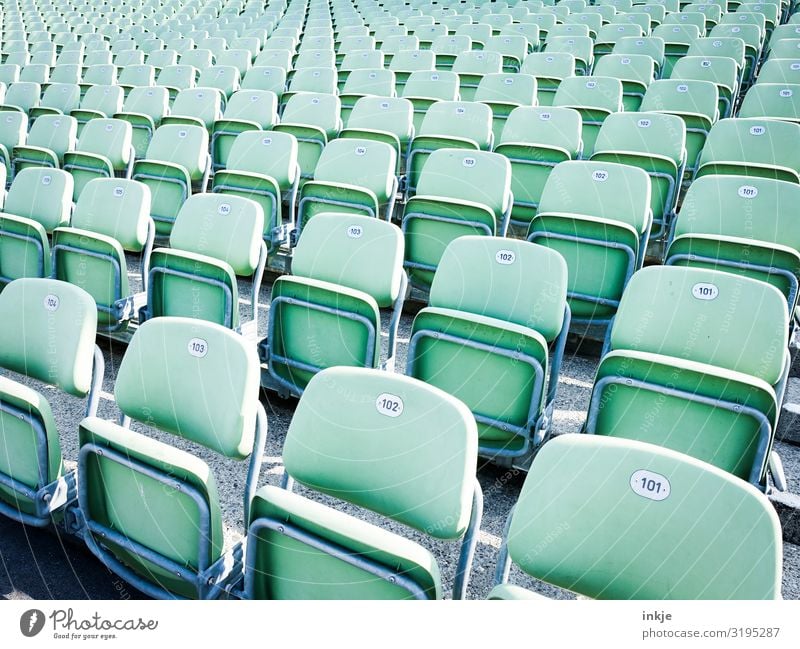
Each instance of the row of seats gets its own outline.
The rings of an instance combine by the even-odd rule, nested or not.
[[[224,305],[213,300],[209,311],[194,304],[194,311],[223,325],[237,327],[235,276],[260,277],[266,256],[260,240],[285,227],[280,206],[285,191],[299,197],[295,232],[302,232],[316,213],[335,211],[391,219],[397,187],[395,152],[388,144],[364,139],[336,139],[323,148],[314,178],[297,191],[298,146],[292,134],[252,131],[238,135],[231,150],[233,166],[214,175],[213,194],[198,194],[187,204],[189,180],[202,174],[200,165],[191,174],[171,161],[181,152],[191,161],[205,152],[204,130],[197,126],[165,125],[158,129],[152,145],[165,152],[166,162],[148,158],[133,164],[133,178],[139,182],[97,178],[88,164],[64,165],[72,171],[30,168],[21,171],[12,185],[5,206],[4,282],[30,273],[43,277],[50,274],[48,233],[70,224],[69,205],[76,179],[96,188],[85,197],[81,193],[72,226],[117,238],[119,246],[113,256],[114,268],[91,293],[104,308],[114,310],[114,304],[128,304],[108,325],[117,329],[137,314],[119,279],[125,264],[123,249],[139,253],[159,231],[158,221],[148,226],[149,217],[175,213],[175,218],[159,218],[174,237],[170,244],[179,249],[203,254],[240,271],[226,273],[225,290],[231,292]],[[628,278],[642,265],[654,214],[671,214],[676,204],[682,161],[681,119],[655,113],[622,113],[609,117],[600,131],[601,150],[589,161],[557,160],[543,166],[537,148],[509,158],[490,152],[448,148],[448,138],[415,138],[409,148],[415,159],[425,158],[415,190],[406,204],[402,223],[407,246],[400,258],[415,285],[429,286],[447,244],[461,234],[503,234],[513,213],[513,181],[527,189],[526,199],[540,187],[535,214],[528,223],[526,238],[559,251],[568,259],[570,305],[576,322],[603,324],[611,321]],[[698,179],[729,174],[779,179],[789,197],[800,171],[792,143],[799,126],[786,122],[734,119],[716,124],[703,151]],[[206,242],[185,240],[177,223],[190,223],[192,209],[220,210],[219,230],[251,252],[245,265],[233,260],[232,248],[213,250]],[[752,232],[748,238],[794,247],[783,204],[767,204],[776,229]],[[105,223],[92,224],[81,217],[86,210],[99,210],[106,200],[131,193],[131,202]],[[527,123],[557,121],[557,109],[517,109],[506,128],[515,127],[517,111],[527,111]],[[732,179],[743,198],[755,198],[759,190],[749,180]],[[796,296],[794,279],[780,281],[792,312]],[[248,213],[245,239],[239,239],[233,214]],[[679,229],[669,235],[668,241],[688,233],[689,218],[678,219]],[[458,106],[441,105],[443,122],[458,112]],[[134,241],[115,232],[123,225],[138,234]],[[717,226],[741,235],[743,227],[728,222]],[[104,120],[91,120],[100,137],[106,135]],[[688,254],[679,241],[667,256]],[[20,229],[28,234],[28,247],[19,242]],[[792,265],[783,263],[785,276],[793,278]],[[577,116],[563,109],[572,122],[576,134]],[[712,194],[718,206],[716,214],[726,202]],[[178,146],[191,133],[195,141]],[[275,157],[262,157],[266,147]],[[667,166],[663,152],[672,152]],[[522,143],[504,145],[523,149]],[[66,154],[78,159],[85,154]]]
[[[88,395],[87,416],[80,425],[78,470],[64,473],[58,437],[46,400],[34,391],[4,377],[2,512],[30,524],[45,525],[61,515],[104,564],[152,597],[218,597],[224,593],[254,598],[440,598],[444,590],[435,558],[420,545],[292,492],[293,481],[407,525],[435,539],[457,541],[459,558],[453,597],[464,596],[481,516],[481,496],[474,474],[481,431],[465,404],[441,390],[411,378],[367,369],[331,368],[313,377],[301,399],[283,446],[286,486],[256,488],[266,432],[266,416],[258,400],[258,359],[242,337],[214,324],[164,316],[140,326],[120,366],[113,394],[123,417],[120,424],[94,416],[103,370],[99,350],[92,355],[95,311],[91,298],[80,289],[55,280],[20,279],[0,294],[2,365],[81,397]],[[594,435],[566,435],[548,443],[532,464],[502,550],[494,599],[531,596],[507,582],[509,561],[515,561],[530,575],[592,597],[777,598],[780,593],[780,529],[774,509],[754,488],[705,462],[647,443],[618,438],[640,430],[617,425],[613,432],[593,428]],[[244,511],[248,527],[247,542],[225,548],[215,480],[201,459],[129,428],[132,419],[204,446],[225,457],[249,462]],[[724,291],[744,287],[744,301],[764,285],[713,271],[667,269],[639,275],[645,283],[658,271],[667,284],[679,274],[686,292],[698,278]],[[615,543],[620,528],[651,517],[661,523],[659,535],[648,535],[649,559],[630,562],[629,543]],[[582,549],[587,529],[610,540],[613,581],[592,569],[597,545]],[[566,536],[545,553],[530,552],[542,539],[542,512],[551,523],[561,520]],[[666,389],[708,411],[712,398],[658,384],[648,373],[649,389]],[[468,314],[432,307],[416,316],[428,324]],[[40,344],[50,326],[71,332],[56,348]],[[589,489],[592,515],[576,513],[573,498]],[[654,552],[677,544],[702,549],[703,563],[695,560],[696,553]],[[763,324],[775,325],[769,293],[762,292]],[[564,483],[563,472],[573,467],[583,473],[581,484]],[[33,330],[25,317],[39,308],[48,313]],[[512,327],[510,323],[485,316],[472,324]],[[482,245],[487,240],[464,238],[452,247]],[[453,344],[453,339],[432,335],[431,345]],[[631,401],[634,387],[626,381],[627,393],[616,398]],[[710,487],[718,496],[710,505],[705,495]],[[541,249],[519,241],[525,253]],[[664,573],[664,554],[673,557]],[[670,434],[666,446],[679,446]],[[739,311],[753,313],[748,302]],[[644,362],[656,362],[639,350]],[[198,398],[209,407],[197,410]]]

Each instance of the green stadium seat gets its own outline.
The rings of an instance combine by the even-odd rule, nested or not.
[[[77,121],[72,117],[56,114],[51,115],[42,115],[31,127],[24,144],[19,144],[12,149],[12,167],[15,174],[27,167],[48,167],[59,168],[63,165],[65,153],[74,149],[76,143]]]
[[[488,105],[492,110],[492,124],[493,138],[495,142],[499,141],[501,134],[511,112],[519,106],[534,106],[537,101],[537,80],[532,75],[520,73],[515,74],[501,73],[492,73],[484,76],[476,90],[474,100]]]
[[[585,426],[586,433],[624,437],[663,446],[715,465],[766,490],[768,469],[776,485],[783,483],[783,476],[768,468],[778,466],[771,457],[774,428],[785,388],[789,359],[786,343],[789,333],[789,318],[785,298],[777,288],[751,278],[708,269],[668,266],[644,268],[633,276],[624,293],[597,372]]]
[[[687,54],[690,46],[693,42],[701,37],[701,32],[697,25],[691,24],[683,24],[667,23],[658,25],[653,31],[653,36],[660,38],[664,41],[665,53],[664,64],[661,74],[661,78],[671,78],[676,63]]]
[[[800,83],[800,55],[795,59],[770,59],[764,62],[759,72],[756,83],[784,83],[795,84]]]
[[[342,127],[340,115],[341,103],[338,97],[331,94],[305,92],[297,94],[291,98],[284,108],[280,123],[275,126],[273,130],[294,135],[298,143],[298,161],[301,171],[301,183],[312,177],[322,151],[330,140],[335,139]]]
[[[299,92],[310,92],[322,94],[337,94],[338,73],[334,67],[309,67],[300,68],[295,70],[288,83],[287,89],[283,94],[281,98],[281,107],[283,107],[293,95]]]
[[[442,35],[433,39],[430,46],[430,50],[435,56],[435,66],[437,70],[447,71],[451,70],[458,55],[464,52],[472,51],[473,47],[472,39],[466,35]]]
[[[649,86],[641,106],[641,112],[661,112],[676,115],[684,121],[686,128],[686,141],[687,157],[686,172],[692,174],[698,167],[700,156],[709,133],[719,116],[719,94],[716,83],[700,80],[688,80],[662,79],[654,82]]]
[[[171,102],[174,101],[180,91],[195,87],[199,73],[198,69],[188,64],[165,66],[159,73],[155,84],[165,88],[169,91],[169,98]],[[149,86],[156,85],[150,82]]]
[[[451,71],[415,71],[410,74],[402,91],[402,96],[410,101],[414,107],[414,127],[416,132],[420,129],[425,115],[430,106],[439,101],[457,101],[459,97],[459,75]]]
[[[246,131],[236,137],[228,157],[228,167],[215,173],[211,191],[242,196],[256,201],[262,206],[264,217],[264,237],[270,254],[277,252],[281,244],[288,241],[289,233],[293,226],[300,171],[297,161],[297,142],[294,135],[276,132]],[[263,147],[268,147],[269,154],[264,156]],[[283,203],[288,207],[284,212]]]
[[[16,176],[7,193],[0,219],[0,289],[15,279],[26,277],[49,277],[51,273],[50,249],[47,235],[58,227],[69,223],[73,182],[71,176],[62,170],[37,167],[21,170]]]
[[[212,88],[216,89],[222,93],[223,107],[228,98],[239,89],[241,77],[239,70],[234,66],[217,64],[201,70],[197,83],[200,88]]]
[[[117,78],[117,83],[121,86],[127,95],[132,88],[145,86],[147,87],[155,85],[156,69],[153,65],[145,64],[135,64],[131,65],[126,65],[121,67]]]
[[[575,73],[581,75],[588,75],[593,66],[594,54],[593,56],[594,41],[588,36],[548,36],[544,49],[544,53],[548,55],[563,54],[569,54],[574,57],[575,65]],[[523,73],[528,70],[522,69]]]
[[[727,119],[719,121],[711,130],[699,160],[696,177],[712,174],[728,174],[765,177],[800,183],[800,151],[794,144],[800,135],[800,125],[790,122],[762,119]]]
[[[800,84],[787,84],[757,83],[748,90],[742,102],[737,115],[742,118],[765,118],[775,120],[782,120],[800,124]]]
[[[637,269],[641,268],[652,223],[650,178],[642,169],[617,163],[589,161],[566,161],[556,166],[550,174],[543,190],[536,215],[530,223],[527,239],[560,252],[565,258],[569,271],[568,297],[573,324],[606,326],[611,322],[626,284]]]
[[[527,228],[536,211],[545,183],[553,167],[562,161],[579,158],[582,149],[581,136],[582,121],[579,112],[568,108],[546,107],[520,107],[513,110],[493,151],[503,155],[510,161],[512,173],[511,188],[514,200],[510,221],[513,225]]]
[[[442,573],[431,551],[393,526],[390,530],[382,523],[395,521],[417,532],[414,537],[458,542],[459,552],[453,587],[453,599],[464,599],[482,514],[482,495],[475,479],[477,435],[473,418],[464,405],[439,390],[407,377],[366,369],[340,367],[328,369],[312,380],[298,405],[282,451],[287,480],[286,488],[263,486],[253,500],[249,522],[245,576],[245,596],[254,599],[440,599],[443,595]],[[291,491],[294,480],[314,490],[381,516],[381,525],[370,523],[333,505],[326,505]],[[334,411],[340,413],[332,423],[322,413]]]
[[[266,436],[266,415],[258,399],[259,372],[257,355],[241,336],[214,324],[183,318],[158,318],[143,324],[136,332],[121,363],[114,388],[115,400],[124,417],[122,425],[93,416],[82,421],[79,432],[79,504],[85,522],[84,539],[92,553],[108,568],[153,598],[214,598],[241,578],[243,548],[238,544],[225,548],[216,477],[204,460],[175,446],[175,439],[197,443],[224,458],[240,461],[249,460],[244,492],[244,518],[249,519],[249,504],[254,494]],[[143,433],[130,430],[131,419],[176,437],[161,442]],[[197,408],[198,400],[214,407]]]
[[[87,123],[84,127],[75,149],[64,154],[63,168],[74,177],[74,192],[73,199],[77,200],[87,182],[94,178],[112,178],[116,176],[130,178],[133,168],[135,156],[132,144],[132,127],[127,121],[113,118],[97,118]]]
[[[225,98],[221,91],[217,88],[199,86],[192,88],[180,90],[174,101],[169,114],[164,116],[161,121],[162,124],[183,125],[196,125],[201,126],[211,133],[214,123],[222,117]]]
[[[0,99],[2,99],[2,110],[19,110],[27,115],[32,108],[38,105],[40,99],[41,87],[39,83],[31,82],[18,81],[11,84]]]
[[[115,113],[112,117],[129,122],[132,128],[132,144],[134,148],[136,160],[144,157],[154,132],[160,124],[162,119],[169,111],[169,96],[167,88],[155,87],[132,88],[124,101],[122,112]]]
[[[484,50],[463,52],[457,55],[451,71],[458,74],[460,98],[464,101],[472,101],[482,78],[487,74],[502,72],[504,59],[502,54],[496,51]]]
[[[307,223],[316,213],[360,214],[378,218],[382,215],[387,221],[391,221],[399,185],[396,174],[396,150],[388,144],[365,139],[336,139],[327,144],[320,157],[314,173],[314,179],[306,182],[301,189],[298,202],[296,230],[292,234],[293,240],[297,240]]]
[[[217,120],[214,124],[211,136],[212,167],[216,170],[227,166],[227,159],[235,139],[239,133],[249,130],[270,130],[278,121],[278,99],[275,93],[269,91],[249,90],[240,90],[233,94],[227,104],[221,119]]]
[[[143,293],[147,293],[147,269],[155,235],[155,226],[150,216],[150,191],[146,185],[127,179],[99,178],[89,181],[78,199],[69,227],[57,227],[53,234],[53,273],[55,278],[78,286],[90,294],[97,304],[98,331],[123,331],[137,312],[136,297],[129,288],[125,252],[141,254],[141,272],[143,284]]]
[[[608,117],[600,129],[591,160],[625,164],[641,168],[651,177],[651,206],[653,221],[650,235],[652,239],[662,240],[666,237],[673,218],[679,195],[686,161],[686,132],[684,122],[677,116],[660,113],[617,113]]]
[[[632,55],[608,54],[596,62],[593,75],[617,78],[622,82],[623,92],[623,110],[628,111],[637,111],[641,105],[642,100],[649,85],[655,79],[655,69],[653,59],[646,55]]]
[[[414,134],[413,117],[413,105],[408,99],[387,97],[362,97],[355,104],[348,120],[348,126],[340,132],[339,138],[348,138],[367,139],[387,143],[395,149],[397,162],[397,175],[404,171],[408,149]]]
[[[169,240],[170,248],[155,248],[150,256],[147,303],[139,312],[139,322],[165,316],[176,316],[210,321],[245,333],[252,338],[257,334],[258,316],[258,295],[267,258],[266,246],[263,240],[264,217],[261,205],[244,197],[217,193],[204,193],[188,197],[181,207],[172,228]],[[252,282],[250,318],[240,324],[237,276],[249,278]]]
[[[152,198],[151,215],[156,224],[157,235],[168,236],[174,221],[182,205],[194,190],[205,191],[210,173],[211,163],[208,147],[208,131],[200,126],[169,124],[157,128],[148,146],[145,158],[135,161],[131,177],[149,186]]]
[[[343,87],[339,93],[339,97],[342,105],[341,114],[344,127],[346,127],[354,105],[361,98],[367,96],[392,97],[396,95],[396,83],[394,71],[381,68],[375,69],[364,69],[351,70]]]
[[[50,83],[43,93],[38,105],[31,108],[28,112],[29,119],[33,122],[41,115],[56,115],[69,114],[73,109],[78,108],[80,101],[80,88],[77,84],[61,83]]]
[[[511,563],[534,578],[592,599],[690,600],[781,599],[781,528],[774,509],[764,496],[745,483],[709,465],[682,454],[637,441],[592,436],[562,435],[548,443],[536,457],[525,480],[501,548],[491,600],[534,598],[535,593],[508,582]],[[563,481],[563,476],[574,471],[581,473],[580,479]],[[656,530],[642,535],[639,530]]]
[[[96,313],[91,297],[77,287],[51,279],[26,278],[13,281],[0,293],[0,367],[47,386],[47,390],[23,384],[11,376],[0,376],[0,514],[30,526],[44,527],[63,517],[63,510],[77,498],[76,471],[67,471],[63,463],[56,420],[48,398],[66,394],[86,400],[86,416],[93,416],[97,410],[104,373],[103,356],[95,345]],[[59,343],[52,342],[55,334]]]
[[[569,313],[566,301],[567,267],[560,253],[523,241],[496,237],[462,236],[448,245],[435,273],[428,305],[414,319],[409,347],[407,373],[456,397],[470,407],[478,424],[480,454],[501,461],[520,463],[547,435],[552,419],[560,366],[569,325]]]
[[[594,47],[595,67],[600,58],[612,53],[614,47],[619,40],[625,37],[631,37],[640,38],[644,36],[644,30],[637,24],[629,23],[604,24],[598,32],[595,41]]]
[[[441,101],[433,104],[428,110],[420,127],[410,145],[407,161],[407,172],[406,195],[413,195],[416,191],[420,175],[431,152],[443,148],[459,148],[477,150],[491,150],[493,145],[492,120],[492,109],[485,104],[477,102],[453,102]]]
[[[268,386],[280,393],[300,396],[316,373],[328,367],[343,366],[393,369],[400,312],[406,295],[407,280],[402,268],[403,254],[402,232],[394,225],[379,219],[355,214],[320,214],[308,221],[292,256],[292,274],[279,277],[273,284],[267,337],[259,346],[269,375]],[[388,353],[382,360],[382,334],[380,309],[392,309],[392,314],[388,328]]]
[[[732,112],[739,89],[739,72],[735,61],[728,57],[714,57],[684,56],[676,62],[673,68],[671,78],[675,79],[711,81],[717,85],[719,100],[719,110],[720,118],[730,117]]]
[[[611,77],[590,76],[586,77],[567,77],[560,84],[553,99],[553,106],[571,108],[581,113],[582,123],[583,156],[587,157],[592,153],[597,135],[605,119],[610,115],[623,110],[623,85],[621,80]]]
[[[798,278],[800,274],[800,240],[795,235],[791,208],[800,196],[800,185],[782,180],[728,175],[708,175],[697,179],[689,188],[672,231],[665,263],[671,265],[716,269],[743,275],[771,283],[785,296],[789,312],[794,317],[798,296]],[[758,222],[753,223],[755,213]]]
[[[430,154],[419,180],[416,193],[406,204],[402,224],[406,240],[405,266],[409,269],[410,283],[424,291],[429,288],[440,259],[448,244],[457,237],[469,234],[506,236],[513,202],[511,190],[511,167],[508,159],[498,153],[460,149],[438,149]]]

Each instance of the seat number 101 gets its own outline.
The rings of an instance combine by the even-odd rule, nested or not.
[[[631,475],[630,482],[630,487],[636,494],[645,498],[656,501],[660,501],[665,499],[670,495],[671,487],[669,480],[663,475],[647,470],[638,470]]]

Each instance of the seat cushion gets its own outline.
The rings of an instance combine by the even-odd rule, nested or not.
[[[352,516],[299,495],[273,486],[264,486],[255,496],[251,510],[251,523],[257,519],[269,518],[296,526],[320,539],[333,543],[347,551],[364,557],[412,580],[432,599],[441,598],[441,579],[437,562],[430,552],[414,542]],[[266,530],[260,533],[255,565],[254,595],[259,598],[284,599],[396,599],[409,597],[408,591],[280,533]]]

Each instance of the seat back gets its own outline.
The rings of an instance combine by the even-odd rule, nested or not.
[[[27,218],[40,223],[48,233],[57,227],[69,223],[73,188],[73,178],[63,170],[31,167],[22,170],[16,175],[7,194],[3,211],[10,214]]]
[[[36,278],[24,278],[8,283],[0,295],[0,366],[51,385],[75,396],[85,397],[91,388],[97,319],[95,301],[83,290],[75,286],[52,279]],[[52,338],[57,336],[57,344]]]
[[[648,224],[650,205],[650,181],[645,172],[640,169],[621,164],[589,161],[565,161],[554,168],[545,186],[539,206],[539,213],[562,213],[589,216],[616,221],[630,225],[639,233],[643,232]]]
[[[789,84],[757,83],[748,90],[738,112],[739,117],[743,118],[754,117],[763,117],[783,120],[800,123],[800,84]]]
[[[23,112],[28,113],[31,108],[38,105],[41,91],[41,87],[39,83],[35,82],[17,81],[11,84],[5,94],[4,103],[9,106],[13,106],[18,108]]]
[[[685,157],[686,126],[678,116],[660,113],[625,112],[608,115],[599,132],[595,145],[595,153],[612,152],[661,156],[674,161],[677,168]]]
[[[417,188],[417,195],[474,202],[487,207],[491,210],[499,224],[510,206],[510,193],[511,171],[509,160],[502,155],[490,152],[454,149],[438,149],[430,154],[421,174]]]
[[[280,94],[284,93],[287,75],[285,69],[281,67],[269,66],[256,66],[247,71],[241,83],[241,89],[247,89],[268,90]]]
[[[186,88],[179,92],[173,103],[171,116],[183,116],[194,117],[202,121],[209,129],[215,120],[220,118],[222,114],[222,98],[217,88],[205,87]]]
[[[554,106],[567,106],[582,109],[598,110],[611,113],[622,111],[623,83],[618,79],[610,77],[591,76],[589,77],[567,77],[560,84],[553,100]]]
[[[123,249],[136,252],[143,250],[147,240],[149,224],[151,195],[147,186],[133,180],[110,178],[96,178],[87,183],[77,201],[71,221],[72,228],[81,229],[111,237],[120,243]]]
[[[338,78],[336,69],[331,67],[306,67],[297,69],[289,83],[288,90],[292,92],[302,91],[320,93],[335,94],[337,86],[337,82]]]
[[[643,268],[631,278],[623,295],[610,336],[610,349],[644,352],[699,362],[757,377],[772,385],[780,381],[786,359],[781,351],[788,332],[788,314],[784,297],[777,289],[762,282],[728,273],[705,269],[667,266]]]
[[[129,417],[207,447],[227,457],[242,459],[248,457],[253,448],[259,385],[259,365],[255,349],[241,336],[221,326],[186,318],[163,317],[151,319],[140,326],[131,341],[120,365],[114,389],[115,399],[120,410]],[[197,408],[198,402],[205,403],[206,407]]]
[[[311,379],[290,425],[283,451],[284,464],[289,475],[314,490],[374,511],[439,539],[458,539],[465,533],[470,518],[477,453],[477,433],[473,416],[462,403],[437,389],[405,376],[368,369],[338,367],[326,370]],[[334,419],[323,414],[334,410],[340,414]]]
[[[293,254],[292,271],[296,276],[333,283],[366,293],[372,297],[380,307],[390,307],[398,297],[402,285],[404,245],[403,237],[400,229],[389,223],[368,216],[320,213],[307,222]]]
[[[549,343],[556,339],[563,327],[566,301],[567,268],[563,258],[555,251],[520,240],[479,236],[464,236],[456,239],[448,245],[437,268],[429,297],[430,306],[486,316],[532,329],[540,333]]]
[[[635,441],[595,436],[569,435],[553,439],[537,454],[523,486],[509,529],[507,546],[511,560],[531,576],[588,597],[604,599],[779,599],[781,587],[781,536],[779,520],[766,498],[750,485],[714,467],[683,454]],[[559,477],[572,469],[582,471],[583,481],[564,481]],[[632,530],[658,529],[657,534],[639,534]]]
[[[59,160],[63,159],[64,153],[76,147],[77,123],[74,117],[58,114],[56,115],[43,115],[37,118],[31,127],[26,142],[26,146],[41,147],[53,152]],[[23,152],[22,159],[26,158]]]
[[[473,100],[490,103],[510,103],[525,106],[530,106],[534,105],[537,89],[535,76],[528,74],[493,73],[484,75],[479,84]]]
[[[264,217],[262,207],[256,202],[242,197],[215,193],[206,193],[190,196],[181,207],[170,234],[170,245],[173,249],[200,254],[226,262],[238,276],[252,276],[259,264],[262,234],[264,229]]]
[[[256,123],[262,128],[268,128],[277,122],[278,100],[277,96],[274,92],[265,90],[239,90],[231,96],[225,108],[223,119],[252,121]]]
[[[286,190],[291,186],[295,179],[297,171],[297,141],[294,135],[280,132],[248,131],[238,135],[230,151],[227,166],[228,170],[241,171],[265,175],[275,179],[281,189]]]
[[[281,122],[293,124],[315,126],[321,129],[330,136],[339,131],[341,103],[337,96],[330,94],[305,92],[291,96],[284,109]]]
[[[699,160],[698,176],[710,173],[730,173],[776,177],[800,183],[800,150],[792,144],[800,134],[800,125],[788,122],[766,119],[753,118],[749,119],[727,119],[719,121],[710,131]]]
[[[76,147],[76,151],[102,155],[108,159],[114,170],[123,170],[131,158],[132,136],[132,128],[130,123],[121,119],[105,118],[98,118],[85,123]]]
[[[90,110],[99,112],[107,117],[111,117],[122,110],[123,104],[123,92],[121,87],[114,85],[92,85],[86,92],[80,104],[80,110]]]
[[[492,109],[485,104],[475,102],[442,101],[434,103],[427,111],[417,136],[448,136],[464,139],[475,144],[481,149],[489,149],[492,141]]]
[[[146,64],[140,64],[138,65],[127,65],[121,68],[118,78],[118,83],[122,85],[137,86],[151,86],[155,84],[155,66]]]
[[[208,152],[208,132],[203,127],[188,125],[167,124],[157,128],[148,146],[146,159],[174,163],[190,171],[205,169]]]
[[[408,78],[402,92],[403,97],[417,97],[438,100],[444,100],[455,101],[458,95],[459,78],[456,73],[449,71],[427,71],[419,70],[411,73]]]

